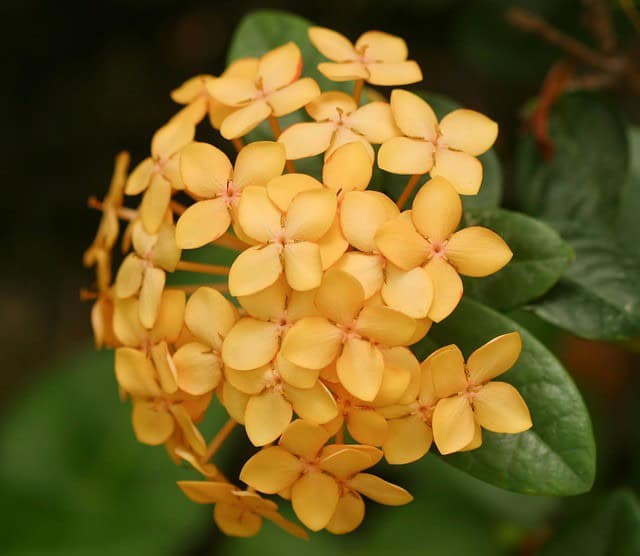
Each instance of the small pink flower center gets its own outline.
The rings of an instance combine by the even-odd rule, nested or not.
[[[221,197],[224,201],[227,206],[230,206],[234,204],[239,200],[240,196],[240,191],[234,187],[232,180],[228,180],[226,186],[222,192]]]

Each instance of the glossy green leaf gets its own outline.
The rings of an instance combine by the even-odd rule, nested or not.
[[[581,337],[596,339],[620,340],[640,335],[640,259],[630,254],[626,243],[604,230],[577,224],[565,224],[561,232],[574,248],[576,256],[574,261],[570,264],[560,282],[542,299],[530,308],[542,318]]]
[[[615,106],[596,95],[584,93],[573,93],[561,97],[553,108],[549,123],[550,137],[555,149],[553,157],[550,161],[543,160],[539,149],[531,135],[526,136],[520,143],[517,154],[514,191],[519,207],[526,213],[553,221],[581,221],[591,224],[595,221],[610,224],[616,221],[621,197],[628,177],[628,146],[626,130],[621,114]]]
[[[479,194],[474,196],[462,196],[464,210],[473,209],[497,207],[501,202],[503,190],[503,179],[501,166],[494,149],[490,150],[479,157],[483,165],[483,181]],[[439,119],[451,111],[461,107],[458,103],[444,95],[436,93],[423,91],[413,91],[429,103]],[[397,175],[380,171],[378,179],[382,190],[388,194],[394,199],[398,198],[403,190],[410,176]],[[427,174],[419,181],[420,185],[429,179]],[[413,194],[405,206],[409,208],[413,199]]]
[[[640,554],[640,502],[633,492],[626,490],[619,490],[604,497],[600,496],[592,500],[565,524],[556,533],[540,552],[540,556],[564,556],[570,554],[578,554],[582,556],[635,556]]]
[[[625,248],[640,258],[640,225],[638,225],[638,216],[640,213],[640,127],[631,127],[628,132],[630,161],[629,168],[629,178],[624,190],[618,218],[617,234],[620,240],[624,242]]]
[[[473,226],[484,226],[494,231],[504,239],[514,253],[513,258],[506,267],[495,274],[482,278],[464,278],[465,293],[477,300],[499,309],[511,309],[522,305],[539,297],[545,293],[557,282],[573,256],[572,248],[549,225],[520,213],[499,209],[470,210],[464,214],[462,227]]]
[[[483,445],[477,450],[445,457],[446,461],[482,480],[503,488],[523,493],[563,496],[586,492],[592,487],[595,471],[595,448],[590,419],[580,394],[567,372],[551,352],[524,328],[507,317],[475,301],[464,298],[452,315],[434,327],[427,337],[439,345],[457,344],[467,356],[490,339],[507,332],[518,331],[523,338],[523,351],[516,365],[501,378],[515,386],[526,401],[531,413],[534,426],[531,430],[515,435],[493,433],[483,430]]]

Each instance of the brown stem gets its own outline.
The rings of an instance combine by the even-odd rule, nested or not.
[[[244,142],[242,138],[240,136],[239,138],[235,138],[231,140],[234,147],[238,153],[239,153],[244,146]]]
[[[97,299],[99,295],[98,292],[92,291],[84,288],[80,290],[80,300],[83,301],[93,300]]]
[[[241,240],[236,236],[226,232],[219,238],[213,242],[214,244],[234,250],[241,251],[245,250],[249,246]]]
[[[357,105],[361,104],[360,103],[362,93],[364,86],[364,79],[359,79],[355,81],[353,91],[353,97]]]
[[[126,207],[119,207],[115,209],[117,215],[121,220],[131,221],[135,219],[137,215],[137,211]],[[104,212],[105,206],[103,202],[98,199],[94,196],[89,196],[87,203],[90,208]]]
[[[229,267],[217,265],[187,261],[179,261],[176,266],[176,270],[181,270],[185,271],[203,273],[215,275],[229,275]]]
[[[218,432],[209,444],[206,452],[203,459],[206,462],[210,461],[211,459],[226,440],[237,424],[236,421],[230,418],[225,424]]]
[[[344,428],[344,424],[342,424],[337,432],[335,436],[335,443],[338,444],[344,444],[345,439]]]
[[[410,177],[406,185],[398,199],[396,203],[399,209],[402,209],[410,197],[414,190],[422,174],[415,174]]]
[[[174,200],[173,199],[170,203],[170,207],[173,212],[177,215],[179,216],[183,214],[187,209],[188,208],[184,205]]]
[[[229,292],[229,288],[227,283],[211,283],[209,284],[183,285],[169,286],[170,289],[175,289],[183,291],[188,294],[190,294],[194,292],[198,289],[202,287],[206,287],[214,289],[223,293]]]

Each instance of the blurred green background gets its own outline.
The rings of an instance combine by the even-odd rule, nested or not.
[[[560,501],[512,494],[484,484],[432,457],[385,474],[413,491],[416,501],[404,508],[382,508],[370,503],[363,528],[344,539],[320,533],[309,544],[289,539],[269,525],[252,541],[225,539],[214,529],[209,508],[192,504],[178,490],[173,481],[194,475],[171,465],[162,450],[137,445],[130,429],[129,408],[119,402],[109,354],[91,352],[89,305],[80,303],[78,291],[93,279],[81,266],[81,255],[93,236],[99,216],[85,207],[88,195],[105,193],[114,155],[123,148],[131,152],[134,163],[146,156],[151,133],[177,110],[167,93],[193,74],[221,72],[233,30],[246,12],[257,8],[286,9],[355,38],[366,29],[380,29],[403,36],[424,72],[424,89],[450,96],[463,105],[486,113],[501,124],[497,149],[505,175],[505,206],[511,207],[512,157],[522,129],[521,108],[539,91],[544,76],[561,51],[508,25],[504,17],[506,7],[527,6],[579,40],[591,41],[583,19],[585,1],[574,0],[507,1],[397,0],[300,2],[127,0],[79,3],[28,0],[2,3],[4,102],[0,107],[3,122],[5,262],[1,275],[0,424],[0,554],[118,555],[291,554],[382,554],[394,550],[402,554],[482,555],[517,554],[639,554],[640,511],[633,493],[640,488],[640,390],[637,355],[608,343],[579,340],[521,313],[534,333],[555,350],[575,378],[592,413],[598,449],[598,476],[593,494]],[[223,453],[223,468],[236,469],[249,451],[239,431]],[[624,107],[630,122],[639,123],[639,97],[620,93],[613,98]],[[622,20],[623,37],[633,32]]]

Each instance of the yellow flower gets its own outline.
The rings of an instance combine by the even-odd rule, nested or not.
[[[385,102],[371,102],[359,108],[353,97],[342,92],[333,91],[322,94],[307,105],[306,110],[314,121],[294,124],[285,129],[278,139],[286,148],[287,159],[297,159],[324,153],[326,158],[342,145],[355,141],[361,142],[365,147],[371,159],[374,160],[374,153],[371,143],[378,144],[401,134],[394,122],[389,104]]]
[[[282,344],[282,355],[296,365],[311,369],[321,369],[336,361],[336,372],[341,383],[349,393],[364,401],[373,401],[380,390],[384,378],[385,362],[381,347],[403,346],[413,338],[417,322],[401,313],[379,304],[365,304],[364,290],[358,281],[349,274],[337,269],[330,269],[325,275],[315,297],[315,302],[321,316],[306,317],[298,321],[288,332]]]
[[[241,470],[240,479],[251,487],[268,495],[289,491],[293,509],[300,521],[311,530],[316,531],[325,528],[333,532],[340,533],[355,529],[360,523],[364,515],[364,506],[360,494],[386,505],[402,505],[411,501],[412,497],[406,490],[362,471],[375,465],[383,454],[375,448],[355,445],[325,445],[330,436],[322,427],[297,419],[286,428],[278,445],[265,448],[248,460]]]
[[[224,119],[236,109],[223,104],[212,96],[209,87],[217,78],[211,75],[199,75],[189,79],[176,89],[171,92],[171,98],[177,103],[186,106],[174,117],[179,118],[185,118],[196,125],[208,114],[210,123],[215,129],[219,129]],[[258,58],[242,58],[230,64],[219,78],[230,77],[253,79],[257,73],[258,65]]]
[[[122,299],[138,296],[140,301],[139,306],[139,318],[144,327],[152,328],[156,319],[162,294],[166,280],[165,271],[174,271],[182,253],[175,243],[175,230],[171,221],[166,219],[156,234],[149,234],[140,221],[135,221],[131,228],[133,246],[135,251],[126,256],[118,271],[114,286],[114,294],[116,298]]]
[[[242,252],[235,260],[230,268],[229,279],[230,293],[235,296],[247,296],[264,289],[274,283],[284,271],[288,284],[296,291],[306,291],[319,287],[322,277],[323,265],[319,242],[332,226],[336,215],[337,201],[335,194],[325,189],[314,189],[303,191],[285,199],[279,198],[274,201],[269,188],[251,186],[244,189],[238,208],[238,221],[245,236],[256,245]]]
[[[223,152],[215,147],[206,143],[194,142],[183,149],[180,162],[180,169],[186,191],[199,200],[189,207],[180,217],[176,226],[176,241],[181,248],[197,248],[215,240],[225,233],[233,220],[237,220],[237,208],[244,189],[248,186],[265,186],[269,180],[283,173],[285,162],[284,148],[277,143],[265,141],[252,143],[243,148],[238,155],[234,167]]]
[[[383,143],[378,153],[378,163],[381,169],[398,174],[423,174],[429,172],[432,177],[441,176],[449,180],[460,194],[469,195],[477,195],[482,182],[483,170],[481,162],[476,158],[491,148],[497,136],[498,128],[497,123],[476,111],[465,109],[457,109],[446,115],[439,124],[432,109],[427,102],[415,94],[402,90],[393,90],[391,97],[391,109],[396,123],[405,137],[394,137]]]
[[[404,40],[396,36],[377,31],[370,31],[361,35],[354,46],[346,37],[330,29],[319,27],[312,27],[309,31],[309,38],[316,48],[334,63],[322,63],[318,65],[318,70],[329,79],[336,81],[364,80],[375,85],[403,85],[422,81],[422,73],[416,61],[407,61],[408,49]]]
[[[302,66],[302,55],[297,45],[291,42],[268,52],[260,58],[255,78],[228,76],[218,79],[210,84],[209,90],[213,97],[224,104],[238,109],[227,116],[221,124],[220,131],[224,138],[232,139],[244,136],[270,116],[280,117],[299,109],[321,93],[317,84],[312,78],[300,78]]]
[[[519,357],[522,345],[520,336],[516,331],[495,338],[472,353],[465,363],[462,353],[454,344],[440,349],[427,360],[432,376],[435,395],[440,398],[433,412],[432,424],[435,443],[442,454],[447,454],[461,450],[468,446],[477,435],[476,428],[480,426],[491,431],[501,433],[520,433],[532,427],[530,414],[526,404],[516,389],[509,383],[490,381],[511,368]]]
[[[215,505],[213,515],[214,520],[222,532],[230,536],[249,537],[256,535],[260,530],[264,519],[268,519],[276,525],[294,536],[304,539],[308,539],[307,533],[299,526],[283,517],[278,511],[277,505],[273,502],[263,498],[254,492],[246,490],[242,490],[228,482],[216,481],[178,481],[178,485],[189,499],[197,503]]]
[[[487,228],[475,226],[456,231],[462,217],[462,204],[453,186],[445,178],[437,177],[428,181],[416,195],[411,210],[383,224],[376,233],[375,242],[380,252],[402,271],[413,272],[420,267],[424,268],[422,287],[427,286],[426,277],[430,278],[433,288],[433,301],[428,312],[429,319],[439,322],[451,313],[458,304],[463,292],[463,286],[459,274],[475,277],[487,276],[504,267],[512,257],[512,252],[502,238]],[[419,299],[412,300],[413,291],[406,289],[403,294],[396,289],[392,292],[383,289],[382,294],[387,304],[400,310],[406,310],[419,303]],[[401,289],[404,281],[407,286],[414,283],[414,277],[398,272],[394,278]],[[417,306],[413,309],[418,312],[421,307]]]

